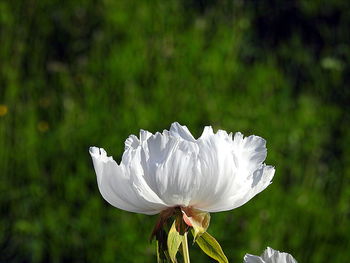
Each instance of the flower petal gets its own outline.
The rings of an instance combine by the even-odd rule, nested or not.
[[[160,212],[166,206],[161,203],[150,202],[141,195],[139,194],[138,190],[129,174],[126,172],[124,167],[117,164],[112,157],[108,157],[104,149],[91,146],[89,151],[92,158],[97,178],[98,186],[101,194],[107,202],[116,207],[127,211],[148,214],[155,214]]]
[[[263,167],[254,173],[254,180],[249,181],[242,185],[237,184],[235,181],[232,185],[231,189],[236,189],[236,193],[232,190],[230,191],[231,195],[227,194],[226,198],[223,194],[221,201],[217,203],[210,207],[206,208],[206,211],[211,212],[228,211],[243,205],[251,199],[257,194],[264,190],[267,186],[271,184],[271,181],[273,177],[275,170],[272,166],[263,165]]]
[[[128,150],[130,148],[136,149],[140,144],[140,142],[138,138],[134,135],[131,135],[126,139],[125,144],[125,150]]]
[[[268,259],[273,256],[276,251],[277,250],[272,249],[271,247],[267,247],[261,256],[262,258],[267,259]]]
[[[211,127],[205,127],[202,136],[196,141],[199,148],[198,160],[198,164],[200,172],[200,186],[196,194],[191,201],[191,206],[193,206],[204,211],[210,211],[209,209],[216,206],[216,204],[222,200],[223,195],[230,186],[234,173],[234,163],[232,160],[232,140],[229,144],[230,139],[228,133],[220,132],[214,134]]]
[[[177,122],[175,122],[171,124],[170,133],[170,135],[176,137],[180,137],[185,140],[189,141],[194,142],[196,141],[186,126],[182,126]]]
[[[244,257],[244,263],[265,263],[265,261],[261,259],[261,257],[256,256],[248,254],[247,253]]]
[[[198,148],[196,144],[186,140],[183,140],[182,137],[176,137],[165,134],[156,133],[156,134],[148,139],[147,144],[147,149],[145,146],[144,149],[143,168],[145,172],[145,177],[147,182],[162,200],[169,206],[187,206],[192,198],[193,193],[199,186],[198,179],[199,181],[198,174],[196,167],[196,157],[198,152]]]
[[[204,140],[208,138],[209,138],[214,135],[214,134],[213,130],[211,126],[205,126],[201,136],[199,136],[201,137],[197,139],[200,140]]]
[[[261,258],[265,260],[266,262],[267,263],[297,263],[297,262],[290,254],[276,250],[273,249],[269,247],[267,247],[267,248],[261,256]]]
[[[206,175],[208,184],[204,189],[207,189],[206,194],[212,198],[199,197],[203,201],[198,208],[210,212],[224,211],[233,209],[242,205],[267,187],[272,179],[275,171],[273,167],[264,165],[263,162],[267,153],[265,140],[257,136],[250,136],[244,139],[242,133],[236,133],[233,140],[230,137],[225,131],[219,131],[215,135],[211,133],[209,128],[201,137],[198,141],[203,141],[203,147],[201,153],[208,153],[203,155],[204,164],[211,163],[202,169],[202,175],[205,175],[205,171],[209,171],[212,174]]]
[[[152,188],[153,185],[147,180],[148,178],[142,166],[141,150],[140,146],[139,148],[125,152],[122,158],[121,167],[125,169],[123,169],[126,175],[130,178],[130,182],[136,190],[139,196],[140,196],[148,202],[158,204],[162,204],[163,208],[167,207],[165,204],[154,191],[154,187]]]

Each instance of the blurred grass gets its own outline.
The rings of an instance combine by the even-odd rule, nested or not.
[[[103,147],[119,161],[123,150],[123,142],[130,133],[137,134],[140,128],[154,132],[168,128],[171,122],[178,121],[199,136],[204,125],[263,136],[268,142],[268,164],[276,165],[276,175],[272,185],[246,205],[233,211],[213,214],[209,230],[220,242],[230,261],[241,262],[245,253],[260,254],[268,246],[291,253],[300,262],[349,262],[350,169],[349,64],[350,51],[348,30],[350,23],[349,5],[344,1],[334,1],[324,4],[318,1],[251,1],[109,1],[80,0],[76,1],[1,1],[0,4],[0,225],[0,262],[155,262],[154,245],[147,241],[156,218],[120,211],[107,204],[99,194],[88,150],[91,145]],[[210,262],[208,258],[195,247],[191,247],[193,262]]]

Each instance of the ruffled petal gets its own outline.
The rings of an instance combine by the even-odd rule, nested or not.
[[[140,143],[142,144],[146,142],[147,142],[148,138],[152,136],[153,134],[147,131],[141,129],[140,132],[139,139],[140,137]]]
[[[198,170],[196,169],[198,149],[194,143],[182,139],[182,137],[176,136],[175,137],[163,132],[163,134],[157,133],[149,138],[147,142],[147,147],[145,146],[142,153],[142,166],[144,170],[145,179],[159,197],[169,206],[187,206],[192,198],[193,193],[199,186]]]
[[[274,168],[263,164],[267,153],[265,140],[257,136],[250,136],[245,139],[241,133],[235,133],[234,139],[224,131],[219,131],[214,135],[208,130],[198,141],[203,141],[203,153],[207,152],[208,157],[204,154],[203,163],[209,163],[208,167],[203,166],[202,175],[206,175],[206,181],[210,183],[203,189],[207,189],[206,194],[212,198],[202,198],[202,202],[198,208],[210,212],[216,212],[230,210],[242,205],[264,189],[270,184],[274,174]],[[210,175],[204,171],[210,171],[211,167],[213,169]]]
[[[138,138],[134,135],[131,135],[126,139],[125,144],[125,150],[128,150],[129,148],[136,149],[140,144],[140,142]]]
[[[272,257],[276,251],[277,250],[272,249],[271,247],[267,247],[264,251],[262,255],[260,256],[264,259],[268,259]]]
[[[116,207],[127,211],[148,214],[156,214],[163,210],[166,206],[162,203],[152,202],[148,201],[144,196],[140,195],[139,190],[136,183],[133,182],[133,178],[125,171],[125,167],[119,165],[114,161],[112,157],[108,157],[104,149],[91,146],[89,151],[92,158],[97,178],[98,186],[101,194],[107,202]]]
[[[171,124],[170,131],[169,131],[171,136],[183,138],[181,139],[189,141],[194,142],[196,141],[194,137],[193,137],[191,133],[186,126],[182,126],[177,122],[175,122]]]
[[[204,140],[214,135],[214,134],[213,130],[211,126],[205,126],[201,136],[197,139],[200,140]]]
[[[253,179],[249,180],[249,178],[246,183],[240,184],[237,179],[232,185],[230,191],[225,193],[220,201],[215,204],[211,206],[206,208],[206,211],[210,212],[214,212],[225,211],[231,210],[243,205],[251,199],[256,195],[265,189],[270,184],[276,170],[271,166],[263,165],[260,169],[254,172]],[[233,191],[234,188],[237,191]]]
[[[297,263],[297,262],[290,254],[276,250],[273,249],[269,247],[267,247],[267,248],[262,255],[261,258],[265,260],[266,263]]]
[[[244,257],[244,263],[265,263],[265,261],[260,257],[248,254],[247,253]]]
[[[191,205],[197,208],[206,211],[210,211],[207,209],[215,206],[219,202],[230,187],[235,170],[234,164],[232,161],[232,141],[227,133],[223,131],[219,131],[218,133],[214,134],[211,127],[206,127],[203,132],[202,136],[196,141],[199,148],[198,163],[200,171],[200,186],[196,194],[191,202]]]
[[[239,132],[235,134],[233,141],[233,148],[234,156],[238,171],[239,170],[250,174],[253,172],[262,164],[266,157],[267,153],[266,145],[266,141],[262,138],[254,135],[244,138],[242,134]]]
[[[139,148],[125,152],[122,158],[121,166],[125,172],[125,173],[130,179],[130,183],[132,183],[138,194],[140,196],[148,202],[158,204],[162,204],[164,209],[166,205],[156,193],[154,190],[154,185],[150,183],[150,182],[143,166],[142,165],[141,148]]]

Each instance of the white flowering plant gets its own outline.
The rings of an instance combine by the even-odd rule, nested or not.
[[[258,256],[253,255],[249,254],[246,254],[244,258],[244,263],[297,263],[297,262],[293,257],[293,256],[287,253],[278,251],[273,249],[269,247],[267,247],[267,248],[260,257]]]
[[[153,134],[147,131],[141,130],[139,137],[132,135],[125,141],[125,149],[120,165],[101,148],[91,147],[90,152],[97,177],[98,187],[104,199],[112,205],[120,209],[132,212],[151,215],[160,214],[159,218],[152,233],[152,237],[157,240],[157,256],[158,262],[177,262],[176,258],[178,250],[182,247],[182,254],[184,262],[190,262],[187,241],[187,236],[190,231],[195,241],[205,253],[219,262],[229,262],[219,244],[207,231],[210,221],[210,213],[231,210],[244,204],[267,187],[271,182],[275,172],[275,168],[264,163],[267,153],[266,142],[263,138],[254,135],[245,137],[239,132],[233,134],[220,129],[214,134],[212,127],[207,126],[199,138],[195,139],[186,126],[182,126],[178,123],[173,123],[169,130]]]

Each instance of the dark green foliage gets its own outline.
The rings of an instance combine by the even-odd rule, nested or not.
[[[349,1],[208,1],[204,0],[172,1],[155,0],[149,1],[39,0],[17,1],[5,0],[0,3],[0,262],[156,262],[155,245],[147,242],[157,218],[120,211],[107,204],[100,196],[88,150],[91,145],[103,147],[119,161],[123,150],[123,142],[130,133],[137,134],[140,128],[155,132],[169,127],[171,122],[178,121],[199,136],[204,125],[261,136],[267,139],[268,153],[267,163],[277,166],[273,184],[243,207],[228,212],[213,214],[209,231],[220,243],[230,262],[241,262],[245,253],[260,254],[268,246],[291,253],[299,262],[321,263],[349,262],[350,212],[350,91],[349,87],[350,29]],[[196,247],[189,245],[192,262],[210,262],[207,256]]]

